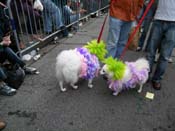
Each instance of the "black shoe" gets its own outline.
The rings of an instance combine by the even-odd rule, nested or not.
[[[25,72],[25,74],[36,74],[37,73],[37,69],[32,67],[26,67],[26,66],[23,68]]]
[[[14,89],[10,87],[5,83],[4,82],[0,82],[0,94],[7,96],[11,96],[16,94],[16,89]]]
[[[156,82],[152,81],[152,87],[156,90],[160,90],[161,88],[161,83],[160,82]]]

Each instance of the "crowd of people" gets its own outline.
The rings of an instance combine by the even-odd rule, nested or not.
[[[114,0],[110,0],[110,4],[109,28],[107,41],[107,45],[108,55],[113,57],[119,59],[126,45],[129,35],[130,29],[131,31],[131,26],[133,22],[138,20],[141,13],[142,15],[143,13],[149,3],[153,1],[153,3],[146,16],[142,25],[143,31],[139,40],[137,51],[141,51],[145,42],[146,37],[148,34],[148,39],[146,42],[146,46],[145,50],[147,53],[147,58],[149,62],[150,66],[149,80],[151,80],[152,86],[155,90],[161,90],[161,81],[166,70],[167,64],[170,60],[172,52],[175,46],[175,4],[173,0],[165,1],[167,0],[133,0],[132,2],[129,0],[124,0],[120,1]],[[157,61],[157,65],[154,74],[152,69],[154,64],[157,52],[159,53],[159,57]],[[148,33],[149,27],[151,27],[150,33]],[[151,25],[152,22],[152,27]]]

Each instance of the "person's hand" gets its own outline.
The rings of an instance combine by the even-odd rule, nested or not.
[[[3,37],[3,41],[2,42],[4,46],[9,46],[11,44],[10,35],[8,36]]]
[[[80,9],[80,13],[84,13],[88,11],[84,9]]]

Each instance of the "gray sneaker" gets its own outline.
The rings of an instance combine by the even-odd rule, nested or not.
[[[11,96],[16,94],[16,89],[10,87],[5,83],[2,81],[0,83],[0,94],[3,95],[7,96]]]

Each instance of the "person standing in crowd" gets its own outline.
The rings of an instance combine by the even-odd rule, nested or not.
[[[119,58],[123,50],[128,39],[128,37],[131,27],[133,21],[136,20],[136,19],[139,14],[144,2],[143,0],[111,0],[110,3],[110,9],[109,26],[109,30],[108,34],[107,43],[108,56],[111,56],[115,58]]]
[[[152,87],[157,90],[160,90],[161,88],[161,79],[162,79],[165,72],[167,66],[168,60],[170,57],[172,52],[175,45],[175,1],[173,0],[159,0],[158,2],[158,6],[155,14],[153,23],[151,31],[149,37],[148,41],[149,45],[147,58],[148,58],[151,70],[150,71],[151,74],[152,70],[156,53],[157,49],[160,48],[160,54],[155,71],[152,78]]]
[[[44,22],[43,20],[44,24],[44,30],[46,34],[51,34],[52,32],[53,25],[52,25],[54,22],[54,28],[57,30],[61,29],[62,31],[63,37],[67,37],[67,36],[71,37],[73,35],[69,33],[68,32],[68,31],[64,24],[63,24],[61,12],[57,5],[53,2],[50,0],[40,0],[42,4],[44,9],[43,12]]]
[[[79,16],[87,11],[83,9],[79,9],[75,11],[74,12],[71,8],[72,0],[67,0],[67,4],[63,7],[64,21],[66,25],[67,25],[76,21],[81,17]]]

